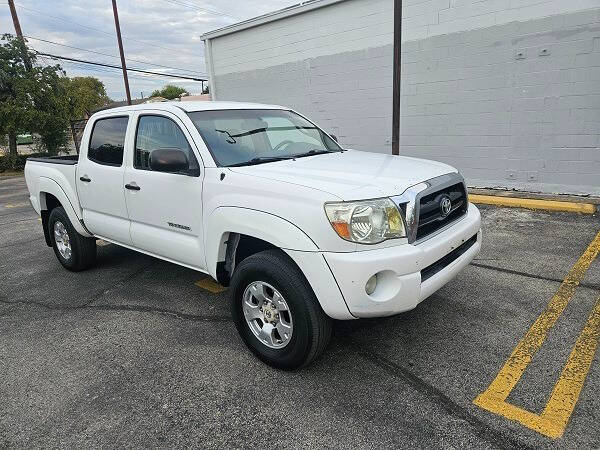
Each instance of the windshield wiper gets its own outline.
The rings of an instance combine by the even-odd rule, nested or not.
[[[296,156],[283,157],[270,156],[266,157],[257,157],[247,161],[232,164],[225,166],[230,167],[245,166],[261,164],[263,163],[279,161],[292,159]]]
[[[317,155],[321,154],[332,153],[337,152],[333,150],[331,150],[313,149],[304,153],[293,155],[293,158],[297,158],[302,157]]]
[[[255,165],[270,162],[295,159],[297,158],[316,155],[330,153],[336,153],[344,150],[332,150],[314,149],[304,153],[287,156],[277,157],[279,156],[273,156],[257,157],[247,161],[231,164],[224,167],[233,167]]]

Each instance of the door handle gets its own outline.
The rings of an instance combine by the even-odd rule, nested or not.
[[[82,182],[91,182],[91,179],[88,177],[84,175],[79,178]]]
[[[129,183],[125,185],[125,188],[131,190],[139,191],[141,188],[136,184],[131,184]]]

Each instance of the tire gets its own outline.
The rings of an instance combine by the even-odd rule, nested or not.
[[[250,350],[262,361],[278,369],[291,370],[309,365],[322,354],[331,337],[331,320],[323,311],[310,285],[300,270],[288,256],[280,250],[273,249],[257,253],[243,260],[235,269],[230,285],[230,303],[233,320],[242,339]],[[267,340],[258,330],[262,322],[262,327],[270,325],[275,327]],[[262,286],[264,293],[264,297],[270,300],[262,303],[267,310],[261,311],[258,298],[262,295],[255,296],[254,291],[259,292]],[[275,314],[278,320],[267,323],[272,314],[274,303],[280,304]],[[247,321],[246,311],[249,316],[262,314],[262,318]],[[286,330],[291,325],[291,336],[284,337],[287,333],[277,331],[282,328]],[[281,294],[284,307],[277,294]]]
[[[63,207],[55,207],[50,213],[48,221],[48,230],[52,246],[56,256],[60,263],[68,270],[77,272],[88,269],[94,265],[96,260],[96,239],[85,237],[79,234],[74,228]],[[65,250],[65,242],[67,242],[70,251]]]

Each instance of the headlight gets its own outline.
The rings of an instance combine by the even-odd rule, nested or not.
[[[325,203],[325,211],[332,226],[340,237],[349,241],[366,244],[375,244],[389,239],[402,237],[406,237],[404,222],[400,212],[392,200],[388,198],[350,202]]]

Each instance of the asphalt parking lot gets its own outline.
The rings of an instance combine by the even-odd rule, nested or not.
[[[114,245],[99,246],[97,268],[78,274],[65,271],[44,242],[40,222],[28,202],[23,178],[0,179],[0,448],[45,447],[351,447],[506,448],[525,447],[600,448],[600,352],[595,352],[600,330],[600,260],[594,257],[600,244],[598,216],[482,207],[484,238],[482,254],[463,273],[412,312],[390,318],[335,323],[333,340],[324,356],[309,368],[291,373],[276,371],[256,360],[242,344],[229,317],[226,292],[212,293],[196,284],[203,275]]]

